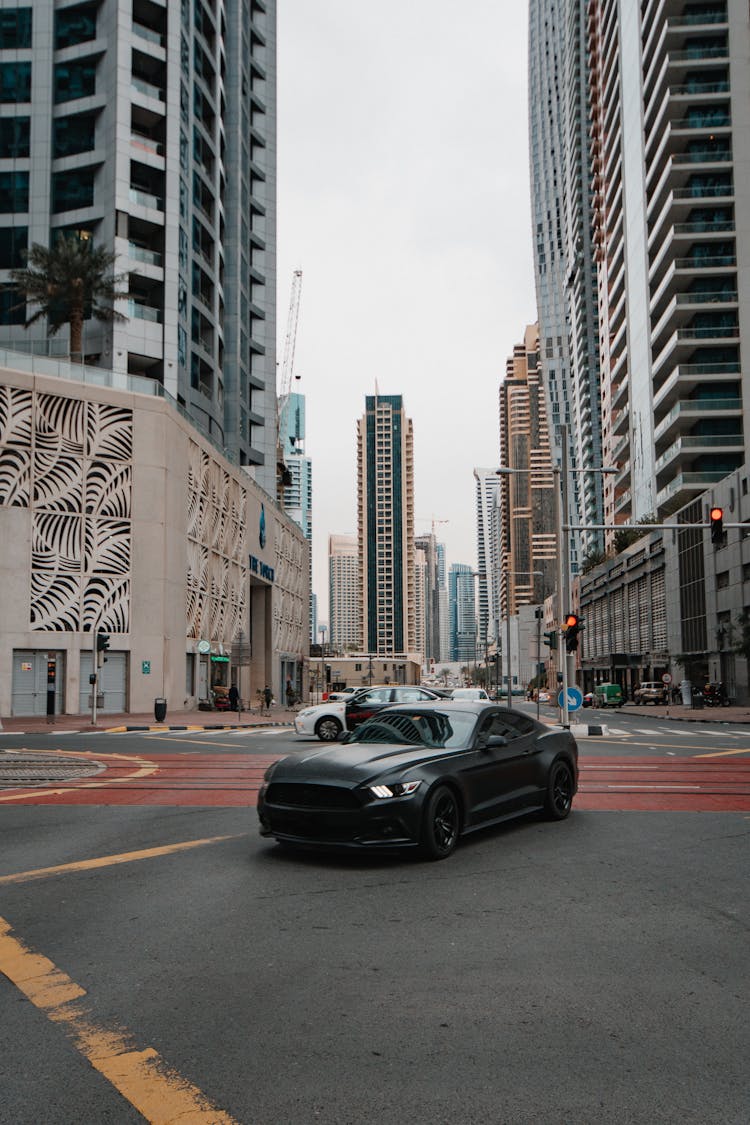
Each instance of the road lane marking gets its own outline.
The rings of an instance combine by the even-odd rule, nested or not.
[[[750,747],[721,751],[703,754],[695,755],[695,758],[701,759],[706,758],[725,757],[735,755],[746,754],[750,753]]]
[[[248,833],[233,834],[177,843],[133,852],[94,858],[45,868],[31,870],[8,875],[0,876],[0,885],[17,884],[73,872],[91,870],[173,854],[186,850],[248,835]]]
[[[236,1119],[217,1107],[197,1088],[164,1063],[156,1050],[150,1047],[138,1049],[129,1033],[110,1029],[95,1022],[90,1009],[79,1002],[87,993],[52,962],[42,955],[34,952],[13,935],[11,926],[0,916],[0,972],[41,1011],[54,1023],[60,1025],[83,1056],[151,1125],[168,1125],[179,1120],[196,1125],[237,1125]]]

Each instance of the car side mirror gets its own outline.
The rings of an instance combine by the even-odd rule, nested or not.
[[[508,744],[507,738],[501,735],[495,734],[491,734],[481,748],[484,750],[499,749],[507,746]]]

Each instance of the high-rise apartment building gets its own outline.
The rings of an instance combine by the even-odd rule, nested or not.
[[[417,623],[417,639],[421,630],[424,639],[423,647],[416,646],[423,654],[425,661],[438,661],[441,655],[440,638],[439,564],[438,545],[433,532],[416,537],[415,544],[417,558],[424,560],[424,592],[422,601],[419,605],[422,621]]]
[[[589,174],[591,134],[587,92],[585,0],[529,0],[529,123],[533,240],[541,365],[548,404],[554,457],[560,459],[560,423],[568,424],[569,477],[571,522],[592,527],[602,524],[603,496],[601,473],[584,471],[602,466],[602,458],[596,272],[592,249],[592,187]],[[570,536],[572,573],[602,543],[602,532],[592,530]]]
[[[448,577],[448,588],[450,619],[450,660],[465,663],[477,660],[477,627],[474,570],[467,564],[455,563],[450,566]]]
[[[313,529],[312,502],[312,462],[305,454],[305,395],[292,392],[281,401],[279,417],[280,442],[286,471],[282,497],[284,511],[301,529],[307,541],[312,545]],[[313,604],[311,599],[310,639],[314,644],[316,639],[316,623],[313,617]],[[312,589],[312,548],[310,554],[310,584]]]
[[[360,567],[362,618],[362,642],[367,651],[381,655],[415,651],[414,546],[414,506],[413,427],[405,412],[401,395],[366,395],[365,413],[358,423],[358,544]]]
[[[744,171],[750,159],[750,60],[748,8],[744,0],[652,0],[632,7],[607,0],[588,0],[589,77],[594,140],[593,167],[596,208],[595,246],[599,272],[605,459],[621,468],[605,491],[607,523],[669,515],[747,460],[748,371],[742,366],[742,339],[750,334],[750,307],[743,264],[750,255],[750,194]]]
[[[554,587],[556,570],[557,546],[555,507],[555,481],[551,460],[545,399],[539,357],[539,339],[536,325],[526,327],[523,343],[516,346],[506,365],[506,377],[500,388],[500,439],[501,465],[516,471],[501,476],[502,538],[500,548],[502,563],[500,596],[502,617],[515,616],[519,605],[541,603]]]
[[[82,358],[86,364],[155,381],[235,463],[246,467],[269,494],[276,495],[275,276],[276,0],[91,0],[77,4],[29,0],[0,11],[0,341],[11,348],[47,349],[46,323],[25,330],[26,311],[9,283],[9,270],[23,264],[23,252],[35,243],[48,247],[63,232],[117,253],[116,270],[130,272],[129,299],[117,304],[128,320],[111,324],[85,321]],[[64,331],[59,342],[64,355],[69,347]]]
[[[352,651],[360,648],[362,634],[360,601],[361,591],[357,536],[331,534],[329,538],[328,552],[329,560],[329,596],[330,642],[334,651]]]
[[[500,602],[500,578],[502,566],[500,510],[501,482],[496,469],[474,468],[477,533],[478,594],[479,640],[483,650],[499,640]]]

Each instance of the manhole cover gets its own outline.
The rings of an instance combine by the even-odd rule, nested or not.
[[[0,788],[19,787],[29,787],[56,782],[75,780],[98,774],[105,768],[102,764],[93,760],[68,758],[59,756],[25,755],[10,753],[0,754]]]

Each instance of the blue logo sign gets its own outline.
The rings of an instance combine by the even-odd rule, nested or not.
[[[582,708],[583,698],[582,692],[576,686],[570,686],[567,691],[567,705],[568,711],[574,711]],[[564,694],[561,689],[558,696],[558,707],[564,708]]]
[[[261,508],[259,524],[259,544],[261,549],[265,548],[266,540],[266,523],[264,506],[262,503]]]

